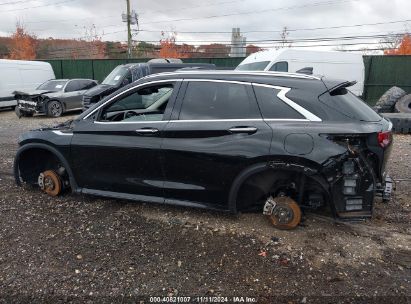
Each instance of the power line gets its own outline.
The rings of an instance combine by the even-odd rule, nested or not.
[[[68,56],[72,55],[72,51],[90,51],[92,47],[83,46],[81,47],[76,47],[59,49],[49,50],[48,53],[54,54],[60,57],[63,56]],[[305,48],[309,47],[311,48],[315,47],[334,46],[352,46],[359,45],[357,46],[366,45],[373,45],[380,44],[377,42],[367,42],[362,44],[354,43],[348,43],[326,44],[320,44],[300,45],[291,46],[294,48]],[[209,47],[208,50],[213,50],[213,52],[207,52],[207,54],[216,54],[227,55],[227,52],[223,52],[220,50],[227,50],[227,48],[217,47]],[[148,47],[149,46],[144,46],[139,48],[140,51],[159,52],[160,50],[160,46]],[[181,51],[182,54],[205,54],[202,52],[197,50],[195,51]],[[125,53],[127,52],[124,50],[113,50],[111,52],[107,52],[108,54]],[[278,46],[273,45],[271,46],[264,46],[263,49],[268,49],[277,48]],[[88,52],[88,55],[96,55],[100,54],[99,52],[93,53]],[[393,49],[388,47],[381,47],[380,50],[389,49]]]
[[[52,3],[36,6],[20,8],[15,9],[5,10],[0,11],[0,13],[10,12],[15,11],[25,10],[32,9],[40,8],[44,7],[53,6],[65,3],[76,1],[77,0],[64,0],[66,1],[55,2],[57,3]]]
[[[179,9],[151,11],[152,12],[144,12],[139,15],[141,15],[164,12],[177,11],[187,10],[190,9],[203,7],[207,7],[226,4],[233,3],[237,3],[243,1],[247,1],[245,0],[235,0],[233,1],[228,1],[220,2],[204,5],[200,5],[188,7],[181,8]],[[88,20],[91,18],[72,18],[70,19],[56,20],[52,22],[56,22],[61,23],[68,22],[72,22],[75,20]],[[50,23],[50,20],[43,20],[39,21],[32,21],[24,22],[28,24],[41,23]],[[118,17],[118,15],[110,15],[106,16],[98,16],[99,20],[103,19],[107,19],[115,17]],[[118,26],[116,25],[110,25],[106,27]],[[36,0],[34,0],[28,0],[25,2],[34,1]],[[24,2],[26,1],[18,1],[15,3],[20,2]],[[15,2],[11,2],[9,3],[13,3]],[[102,26],[105,27],[107,26]]]
[[[10,2],[0,3],[0,7],[2,5],[12,5],[22,3],[24,3],[36,1],[37,0],[21,0],[19,1],[14,1]]]
[[[358,0],[333,0],[331,1],[317,2],[308,4],[283,7],[268,9],[253,11],[245,12],[241,12],[225,14],[207,16],[201,17],[185,18],[169,20],[164,20],[141,23],[142,24],[152,24],[172,22],[190,21],[194,20],[207,19],[233,16],[244,15],[256,14],[265,13],[273,11],[288,10],[302,8],[310,7],[314,7],[326,5],[341,4]]]
[[[349,40],[372,39],[381,39],[389,37],[402,37],[407,33],[391,33],[389,34],[363,35],[353,36],[348,36],[326,37],[301,38],[287,38],[286,41],[287,43],[308,42],[320,42],[340,40]],[[199,42],[204,43],[220,43],[228,45],[232,45],[230,40],[177,40],[176,43],[191,43],[198,44]],[[267,38],[265,39],[255,39],[257,40],[248,39],[246,43],[262,43],[283,42],[285,39],[271,38]],[[158,40],[144,40],[144,42],[158,42]]]
[[[312,31],[319,30],[334,29],[349,28],[356,27],[371,26],[380,25],[395,24],[400,23],[411,22],[411,19],[404,19],[406,20],[401,20],[385,22],[372,23],[368,23],[349,25],[343,25],[326,27],[306,28],[296,28],[298,29],[287,28],[287,32],[306,31]],[[177,33],[200,34],[231,34],[231,31],[177,31]],[[282,33],[283,29],[279,30],[248,30],[242,31],[243,34],[250,33]],[[148,30],[140,29],[139,32],[160,32],[157,30]]]
[[[165,12],[166,13],[174,11],[180,11],[193,9],[198,8],[215,6],[241,2],[245,1],[247,0],[234,0],[230,1],[226,1],[213,3],[209,3],[204,5],[188,6],[183,7],[183,8],[174,9],[160,10],[147,12],[143,12],[139,15],[144,15],[148,14],[159,13]]]

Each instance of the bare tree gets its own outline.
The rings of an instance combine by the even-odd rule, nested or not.
[[[390,50],[397,49],[401,43],[402,42],[403,34],[389,33],[387,36],[379,41],[379,48],[383,50]]]
[[[281,39],[279,43],[274,47],[277,50],[283,48],[290,48],[292,45],[291,41],[288,40],[288,37],[290,33],[287,27],[285,26],[282,31],[280,35],[280,39]]]

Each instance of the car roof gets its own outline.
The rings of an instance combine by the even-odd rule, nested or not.
[[[194,66],[209,67],[215,67],[215,65],[214,64],[206,63],[188,63],[168,62],[170,63],[162,62],[141,62],[137,63],[129,63],[120,65],[128,68],[132,68],[140,66],[162,67],[190,67]]]
[[[64,81],[79,80],[83,80],[96,81],[92,79],[80,78],[73,78],[71,79],[51,79],[47,81]]]
[[[212,77],[220,77],[222,76],[234,78],[242,76],[249,76],[250,78],[255,77],[278,77],[295,78],[302,79],[321,80],[321,77],[316,76],[297,73],[282,72],[264,71],[247,71],[225,70],[178,70],[180,71],[171,72],[159,73],[160,75],[169,76],[167,75],[178,76],[192,76],[199,77],[197,76]],[[154,77],[158,75],[150,75],[145,78]]]
[[[295,73],[263,71],[244,71],[222,70],[181,70],[173,72],[168,72],[149,75],[137,81],[136,83],[148,82],[156,80],[177,79],[196,79],[219,80],[253,83],[290,88],[297,88],[313,90],[317,91],[319,94],[325,92],[327,89],[323,81],[324,77]]]

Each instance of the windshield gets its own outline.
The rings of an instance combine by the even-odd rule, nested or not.
[[[368,122],[374,122],[379,121],[383,118],[379,115],[363,101],[351,92],[345,88],[343,88],[332,94],[326,93],[319,97],[320,101],[336,110],[346,116],[356,120]]]
[[[270,62],[271,61],[263,61],[259,62],[256,62],[238,65],[235,70],[246,71],[263,71],[267,66]]]
[[[40,85],[37,89],[38,90],[56,91],[62,91],[65,85],[68,81],[66,80],[50,80]]]
[[[128,74],[132,75],[129,73],[129,69],[128,69],[123,66],[118,66],[103,80],[102,84],[116,86],[121,83],[126,75]]]

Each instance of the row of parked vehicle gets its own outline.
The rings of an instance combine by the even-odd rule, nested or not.
[[[56,79],[53,71],[49,63],[43,62],[4,60],[0,60],[0,69],[6,80],[0,84],[0,94],[4,95],[0,100],[0,107],[15,107],[15,112],[18,117],[27,117],[36,114],[45,114],[51,117],[58,117],[66,112],[78,110],[85,110],[93,104],[124,86],[150,74],[165,72],[171,72],[180,69],[215,69],[215,64],[189,63],[184,63],[180,60],[172,59],[174,60],[166,59],[162,60],[155,59],[145,63],[131,63],[117,66],[99,85],[96,80],[90,79]]]
[[[51,65],[45,62],[33,61],[0,60],[0,107],[15,107],[17,116],[31,116],[37,113],[42,113],[52,117],[57,117],[68,111],[85,109],[124,86],[148,75],[163,72],[170,72],[181,69],[193,68],[208,69],[216,69],[215,65],[194,63],[188,64],[176,59],[156,59],[143,63],[131,63],[118,66],[99,84],[93,79],[56,79]],[[355,80],[357,82],[349,89],[356,95],[360,97],[363,91],[364,73],[364,65],[361,55],[343,52],[326,52],[292,49],[284,49],[282,50],[268,50],[255,53],[246,58],[236,69],[240,71],[262,71],[295,72],[305,74],[316,74],[341,79]]]

